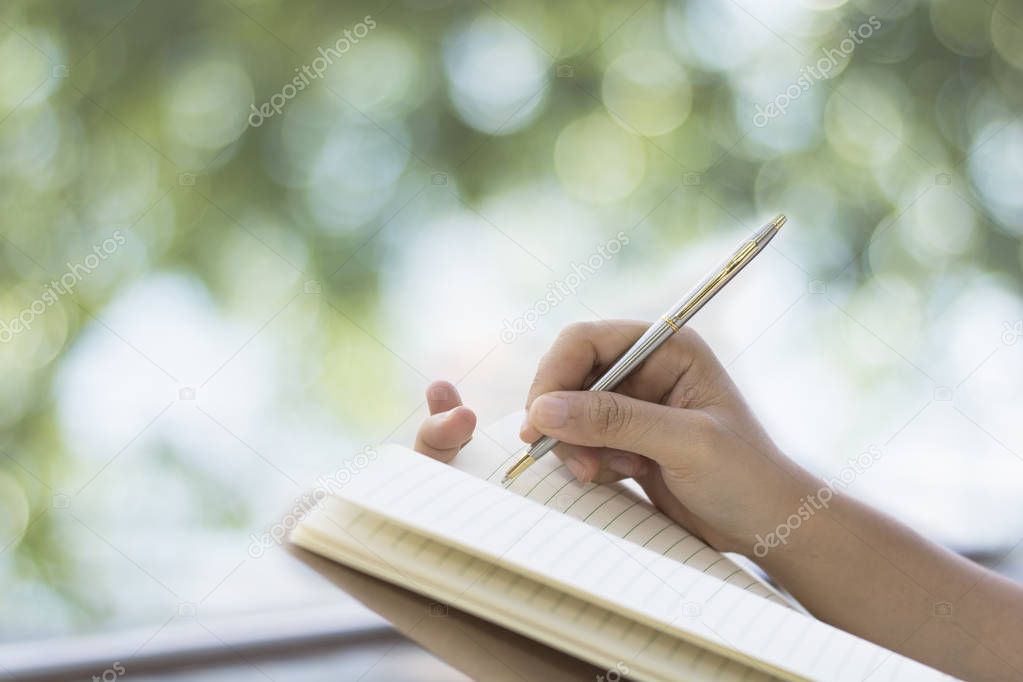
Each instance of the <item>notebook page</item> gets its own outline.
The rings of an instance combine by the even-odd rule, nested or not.
[[[640,490],[624,484],[579,484],[557,457],[550,454],[540,459],[509,486],[509,490],[679,562],[693,567],[721,580],[788,607],[790,602],[768,585],[688,532],[654,507]],[[456,457],[452,465],[464,471],[498,484],[509,467],[520,457],[523,444],[517,436],[524,412],[519,410],[477,434],[473,441]]]
[[[827,666],[818,656],[822,647],[831,647],[844,662],[832,680],[947,679],[935,671],[703,573],[553,511],[492,484],[398,446],[388,444],[374,461],[338,493],[339,497],[419,533],[584,599],[758,668],[816,679]]]
[[[458,550],[423,538],[381,517],[333,498],[307,518],[293,535],[292,541],[310,550],[444,602],[531,637],[610,670],[626,672],[634,679],[664,680],[683,679],[722,682],[767,682],[774,678],[615,614]]]

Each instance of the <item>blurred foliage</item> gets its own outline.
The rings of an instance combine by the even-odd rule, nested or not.
[[[649,219],[664,244],[682,243],[715,228],[722,212],[743,221],[784,207],[803,226],[792,248],[813,279],[861,281],[892,274],[925,291],[949,271],[985,272],[1009,278],[1018,292],[1021,263],[1023,148],[1023,7],[1022,3],[894,0],[542,2],[285,2],[277,0],[53,2],[5,2],[0,12],[0,196],[4,218],[0,243],[0,320],[10,324],[56,280],[120,229],[128,243],[0,347],[0,495],[0,574],[59,604],[70,622],[92,623],[105,619],[103,596],[69,577],[81,567],[49,510],[68,472],[95,471],[103,460],[78,465],[81,446],[60,426],[58,374],[85,327],[103,324],[101,310],[135,283],[154,273],[191,273],[202,282],[220,311],[243,317],[309,281],[342,306],[354,326],[369,325],[377,314],[381,269],[421,227],[415,219],[396,221],[387,239],[374,239],[402,209],[439,185],[474,210],[488,198],[517,186],[528,203],[546,201],[539,188],[553,186],[579,206],[596,208],[608,224]],[[340,366],[376,382],[386,371],[348,326],[325,323],[324,372]],[[873,17],[878,27],[790,101],[787,112],[758,127],[754,116]],[[201,522],[211,527],[240,528],[247,522],[247,502],[229,496]],[[330,400],[354,424],[373,418],[372,397],[336,389]],[[167,453],[163,468],[210,498],[218,483]],[[287,85],[340,43],[350,47],[290,98]],[[651,209],[679,186],[690,190],[683,210],[651,214]],[[253,112],[276,100],[281,110],[252,127]],[[892,229],[901,242],[878,252],[869,246]]]

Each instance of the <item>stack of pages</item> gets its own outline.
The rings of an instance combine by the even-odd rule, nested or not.
[[[295,545],[470,613],[611,671],[628,670],[628,677],[639,680],[730,680],[809,679],[870,681],[951,679],[936,671],[814,619],[728,557],[721,555],[656,510],[636,487],[625,485],[578,484],[554,455],[543,458],[506,489],[499,482],[522,446],[517,437],[520,414],[479,433],[450,466],[396,445],[381,446],[368,464],[303,520],[290,536]]]

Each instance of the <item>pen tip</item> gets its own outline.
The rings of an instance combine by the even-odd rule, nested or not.
[[[787,217],[783,214],[779,214],[769,225],[775,229],[780,229],[787,221]]]
[[[506,472],[502,480],[502,485],[506,485],[513,481],[524,471],[536,461],[529,454],[525,454]]]

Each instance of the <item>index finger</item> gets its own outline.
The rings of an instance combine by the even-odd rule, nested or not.
[[[635,342],[647,327],[640,322],[617,321],[613,322],[595,322],[573,323],[562,330],[551,347],[540,360],[536,374],[527,396],[526,409],[530,406],[535,398],[545,393],[558,390],[580,390],[592,374],[602,365],[610,364]]]
[[[647,326],[640,322],[628,321],[608,322],[582,322],[570,324],[561,331],[549,350],[541,358],[533,381],[527,395],[526,407],[527,419],[523,421],[519,436],[525,441],[532,442],[541,435],[528,421],[529,409],[536,398],[551,391],[580,390],[592,383],[603,366],[610,365],[641,336]]]
[[[649,327],[649,322],[613,320],[572,324],[564,329],[547,353],[542,358],[527,397],[527,410],[537,396],[553,391],[584,389],[622,355]],[[693,332],[684,329],[666,342],[664,347],[653,354],[623,382],[618,391],[642,400],[659,402],[689,368],[693,361],[695,336]]]

